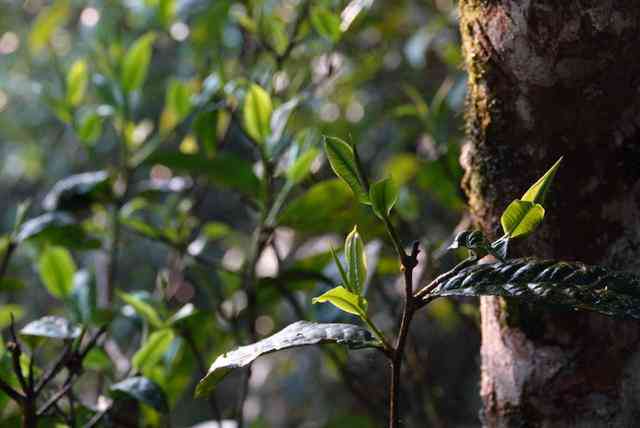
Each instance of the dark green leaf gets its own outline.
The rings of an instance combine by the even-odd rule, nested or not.
[[[246,366],[262,355],[289,348],[326,343],[339,343],[355,349],[370,347],[377,347],[378,343],[366,329],[351,324],[321,324],[304,321],[298,321],[275,334],[256,343],[238,348],[222,355],[215,360],[205,377],[201,380],[196,389],[196,396],[201,397],[212,391],[221,380],[234,369]]]
[[[369,195],[374,213],[380,218],[383,219],[388,216],[391,210],[398,200],[398,188],[391,178],[386,178],[375,183],[371,186]]]
[[[62,340],[68,340],[77,338],[80,334],[80,328],[63,318],[54,316],[46,316],[44,317],[29,323],[20,330],[20,335],[25,336],[43,337],[46,338]]]
[[[47,242],[51,244],[84,249],[99,248],[100,242],[87,236],[84,230],[80,225],[76,224],[72,216],[61,212],[50,212],[42,215],[25,222],[16,235],[16,240],[18,243],[29,240],[34,240]]]
[[[96,287],[95,280],[92,274],[85,270],[79,270],[74,277],[74,285],[70,300],[71,308],[74,314],[76,321],[84,324],[88,324],[93,320],[97,305]]]
[[[361,178],[357,167],[354,149],[347,143],[339,138],[331,137],[324,137],[324,146],[327,157],[332,168],[336,175],[346,182],[362,203],[368,203],[369,197],[365,189],[362,178]]]
[[[258,195],[260,190],[260,182],[254,173],[251,163],[248,162],[230,153],[220,152],[216,154],[214,158],[207,158],[198,154],[185,154],[178,152],[158,152],[149,157],[145,162],[150,165],[157,164],[161,164],[173,170],[180,172],[194,174],[201,174],[211,179],[214,183],[232,188],[252,196]]]
[[[590,266],[575,262],[542,261],[529,258],[494,263],[473,265],[443,279],[429,295],[436,296],[469,296],[492,295],[514,298],[527,302],[545,304],[598,312],[607,315],[620,318],[640,319],[640,277],[627,273],[610,271],[602,267]]]
[[[108,200],[111,195],[111,183],[109,174],[105,171],[97,171],[78,174],[67,177],[57,182],[46,196],[43,202],[43,207],[49,211],[57,210],[68,211],[73,211],[87,209],[90,204]]]
[[[121,394],[147,405],[162,413],[167,413],[169,409],[167,399],[163,390],[154,382],[144,377],[137,376],[129,378],[115,384],[111,385],[110,390],[116,399]]]
[[[74,276],[76,272],[76,266],[71,255],[65,247],[48,246],[43,251],[38,261],[38,269],[41,280],[49,293],[55,297],[62,299],[66,299],[72,292],[74,285]]]

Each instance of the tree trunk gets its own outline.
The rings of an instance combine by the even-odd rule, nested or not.
[[[500,235],[500,215],[511,200],[519,197],[560,155],[565,157],[545,205],[548,214],[542,228],[530,237],[512,247],[513,254],[582,261],[640,273],[640,2],[625,0],[460,0],[462,40],[470,80],[466,122],[469,140],[461,159],[466,172],[463,184],[476,224],[494,239]],[[552,312],[495,298],[482,298],[482,373],[483,423],[488,426],[523,427],[535,426],[618,427],[635,426],[640,417],[640,325],[635,322],[620,322],[596,314]]]

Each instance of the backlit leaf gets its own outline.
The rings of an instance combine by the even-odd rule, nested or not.
[[[339,138],[331,137],[324,137],[324,148],[331,167],[336,175],[346,182],[362,203],[369,203],[369,197],[365,189],[362,178],[361,178],[357,167],[354,150],[349,144]]]
[[[41,279],[49,293],[55,297],[62,299],[66,299],[71,294],[74,284],[74,276],[76,272],[76,266],[68,250],[63,247],[49,246],[45,248],[38,261],[38,269]]]
[[[367,301],[362,297],[351,292],[342,286],[338,286],[317,297],[311,299],[313,304],[328,302],[342,310],[351,314],[359,316],[364,316],[367,311]]]
[[[132,361],[133,367],[142,372],[150,368],[157,364],[163,356],[174,339],[174,333],[172,329],[166,328],[153,332],[141,347],[133,356]]]
[[[66,85],[67,93],[66,98],[68,103],[73,106],[78,106],[82,101],[85,95],[88,83],[89,76],[88,75],[88,67],[87,62],[83,59],[77,59],[71,66],[66,77]]]
[[[545,216],[545,211],[542,205],[528,201],[518,200],[514,200],[507,208],[504,212],[501,218],[501,223],[505,234],[511,238],[528,235],[534,231]]]
[[[126,93],[139,89],[145,81],[147,75],[152,53],[152,48],[156,37],[154,33],[147,33],[136,40],[131,46],[123,58],[120,81],[123,88]]]
[[[391,210],[398,200],[398,188],[391,178],[386,178],[375,183],[371,186],[369,195],[374,213],[380,218],[382,219],[389,215]]]
[[[271,131],[270,122],[273,109],[271,98],[267,92],[263,88],[256,84],[252,84],[249,89],[244,101],[243,112],[243,122],[244,128],[248,135],[258,144],[264,144],[269,136]]]
[[[562,156],[534,185],[532,185],[522,197],[521,200],[539,204],[544,204],[547,192],[563,159]]]
[[[356,226],[354,226],[352,232],[346,237],[344,250],[345,257],[348,267],[348,283],[344,285],[352,292],[358,295],[362,294],[367,274],[367,264],[363,241],[359,234]]]

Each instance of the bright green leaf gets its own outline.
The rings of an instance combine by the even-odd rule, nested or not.
[[[347,274],[343,266],[335,252],[333,248],[331,248],[330,251],[333,259],[337,267],[340,274],[342,280],[347,287],[349,283],[349,279]]]
[[[151,305],[144,301],[139,297],[129,293],[118,292],[118,296],[127,304],[133,307],[136,312],[150,323],[153,327],[160,328],[163,326],[163,323],[159,316],[157,312]]]
[[[13,314],[14,321],[18,321],[22,318],[24,314],[24,310],[21,305],[13,304],[3,304],[0,308],[0,330],[1,330],[7,327],[11,324],[11,317]]]
[[[244,101],[243,114],[243,121],[244,127],[247,133],[256,143],[261,144],[265,143],[270,134],[270,121],[273,110],[273,106],[270,96],[263,88],[256,84],[252,84],[249,89]]]
[[[371,186],[369,195],[374,213],[382,219],[389,215],[390,211],[397,202],[399,193],[398,188],[391,178],[386,178],[375,183]]]
[[[129,49],[123,59],[121,73],[121,83],[125,92],[128,93],[140,88],[145,81],[151,59],[152,51],[152,47],[156,37],[154,33],[147,33],[136,40]]]
[[[77,130],[77,135],[81,142],[92,144],[96,142],[102,133],[103,118],[95,111],[89,111],[82,116],[79,122]]]
[[[312,299],[312,304],[329,302],[343,311],[362,317],[367,313],[367,301],[360,296],[351,292],[342,286],[338,286],[317,297]]]
[[[29,36],[29,47],[32,52],[37,53],[48,45],[54,32],[68,20],[71,11],[70,6],[70,0],[56,0],[52,5],[46,8],[42,9],[33,23],[31,29]]]
[[[306,178],[310,172],[311,165],[317,157],[319,153],[319,150],[315,148],[310,148],[296,159],[291,166],[287,169],[287,177],[292,183],[296,184],[300,182]]]
[[[132,359],[133,367],[139,371],[143,372],[147,369],[151,368],[158,363],[171,344],[174,338],[174,333],[172,329],[167,328],[156,331],[152,333],[141,347],[134,355]]]
[[[508,237],[513,238],[527,235],[533,232],[544,218],[545,212],[544,208],[539,204],[528,201],[514,200],[507,208],[504,212],[501,218],[501,222],[504,232]]]
[[[352,292],[358,295],[362,294],[363,289],[367,273],[367,264],[363,241],[358,232],[356,225],[346,239],[344,251],[348,267],[348,283],[344,285]]]
[[[336,175],[346,182],[362,203],[368,203],[369,199],[357,167],[354,149],[347,143],[339,138],[331,137],[325,137],[324,142],[324,146],[327,157],[332,168]]]
[[[51,295],[58,298],[65,299],[71,294],[74,284],[74,277],[76,270],[76,266],[71,255],[67,249],[63,247],[53,246],[48,246],[41,255],[38,261],[38,268],[41,280]]]
[[[322,6],[317,6],[312,8],[310,18],[312,24],[316,31],[323,37],[334,43],[335,43],[340,39],[341,33],[340,25],[341,23],[340,18],[329,10]]]
[[[78,106],[82,101],[85,95],[88,83],[88,67],[87,62],[83,59],[78,59],[73,63],[68,72],[66,78],[66,91],[67,89],[66,99],[69,104],[73,106]]]
[[[563,159],[562,156],[534,185],[532,185],[522,197],[521,200],[539,204],[544,204],[547,192]]]

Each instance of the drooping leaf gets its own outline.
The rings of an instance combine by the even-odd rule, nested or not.
[[[576,262],[562,262],[525,258],[487,264],[476,264],[461,270],[454,275],[443,279],[432,292],[431,296],[470,296],[493,295],[519,299],[525,302],[559,306],[574,309],[588,310],[619,318],[640,319],[640,277],[629,273],[612,271],[596,266],[590,266]]]
[[[365,189],[363,180],[358,171],[354,150],[349,144],[339,138],[331,137],[324,137],[324,148],[331,167],[336,175],[346,182],[362,203],[369,203],[369,197]]]
[[[326,343],[336,343],[343,344],[351,348],[356,349],[379,346],[378,343],[366,329],[350,324],[322,324],[303,321],[298,321],[275,334],[256,343],[242,347],[219,356],[213,363],[205,377],[201,380],[196,389],[196,396],[201,397],[212,391],[221,380],[234,369],[246,366],[262,355],[289,348]]]
[[[265,143],[271,132],[270,122],[273,109],[271,98],[267,92],[263,88],[256,84],[252,84],[249,89],[244,101],[243,112],[243,124],[246,132],[256,143],[261,144]]]
[[[105,201],[109,199],[111,195],[111,183],[109,173],[105,171],[94,171],[69,176],[57,182],[46,196],[43,202],[43,207],[49,211],[57,210],[68,211],[74,211],[86,209],[94,202]]]
[[[364,316],[367,311],[367,301],[362,297],[348,290],[341,285],[330,290],[319,296],[312,299],[313,304],[328,302],[348,313],[359,316]]]
[[[77,338],[80,334],[80,328],[62,317],[52,316],[46,316],[44,317],[29,323],[20,330],[20,335],[25,336],[41,337],[45,338],[61,340],[68,340]]]
[[[507,208],[502,215],[501,222],[504,233],[510,238],[514,238],[527,235],[533,232],[542,221],[545,215],[545,211],[542,205],[528,201],[518,200],[514,200]]]
[[[128,50],[123,59],[120,80],[122,87],[126,93],[139,89],[145,81],[147,75],[152,53],[152,49],[156,36],[154,33],[146,33],[135,41]]]
[[[156,328],[160,328],[163,326],[163,322],[155,309],[148,303],[143,300],[139,297],[133,294],[129,293],[122,292],[118,292],[118,297],[124,301],[127,304],[133,307],[134,310],[142,317],[149,322],[152,326]]]
[[[549,188],[563,159],[561,156],[556,162],[536,183],[529,188],[522,197],[521,200],[531,202],[535,204],[544,204],[545,199]]]
[[[131,377],[112,385],[109,389],[116,399],[120,394],[138,401],[149,406],[162,413],[167,413],[169,409],[168,402],[165,394],[161,387],[154,382],[144,377],[137,376]]]
[[[73,217],[67,213],[59,212],[50,212],[27,221],[22,226],[16,235],[16,241],[18,243],[31,240],[36,241],[43,241],[53,245],[57,245],[83,249],[99,248],[100,242],[88,236],[82,227],[76,223]]]
[[[141,347],[133,356],[132,361],[133,367],[142,372],[151,368],[158,363],[163,356],[174,339],[174,333],[172,329],[166,328],[152,333]]]
[[[83,59],[77,59],[71,66],[66,77],[66,91],[67,89],[66,99],[69,104],[73,106],[78,106],[84,98],[86,91],[89,79],[87,62]]]
[[[344,250],[345,257],[348,267],[348,283],[344,285],[353,293],[361,296],[367,274],[367,264],[363,241],[359,234],[356,226],[354,226],[352,232],[346,237]]]
[[[323,6],[316,6],[311,9],[310,19],[313,26],[318,33],[323,37],[334,43],[340,39],[341,33],[340,26],[341,22],[339,17]]]
[[[38,261],[38,269],[41,280],[49,293],[55,297],[62,299],[66,299],[72,292],[74,285],[74,276],[76,272],[76,266],[71,255],[65,247],[49,246],[45,248]]]
[[[219,152],[212,158],[207,158],[199,154],[185,154],[178,152],[161,151],[154,154],[145,160],[147,165],[160,164],[178,172],[194,174],[201,174],[210,179],[214,183],[231,188],[252,196],[258,195],[260,191],[260,182],[253,171],[252,164],[230,153],[224,152]]]
[[[369,195],[374,213],[380,218],[383,219],[388,216],[391,210],[396,203],[397,202],[399,193],[398,188],[391,178],[386,178],[375,183],[371,186]]]

